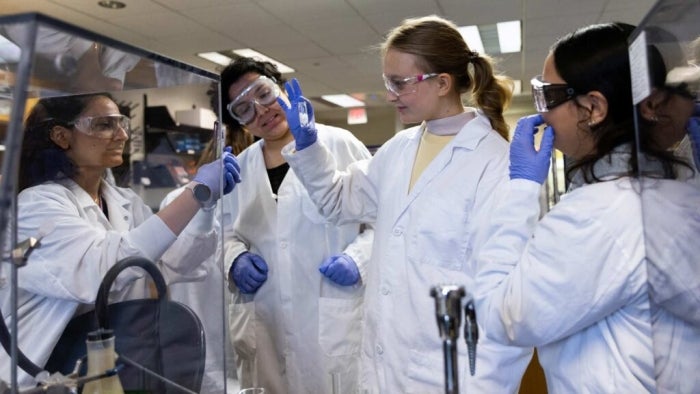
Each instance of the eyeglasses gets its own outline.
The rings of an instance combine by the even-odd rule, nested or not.
[[[422,74],[403,78],[389,77],[384,74],[382,76],[386,90],[397,97],[415,92],[418,90],[415,84],[440,75],[437,73],[429,73],[427,74]]]
[[[69,123],[69,125],[86,134],[97,138],[110,139],[114,138],[120,130],[124,130],[128,137],[130,133],[130,118],[124,115],[117,114],[114,115],[87,117],[78,118]]]
[[[564,103],[569,100],[573,99],[577,94],[574,89],[565,84],[552,84],[543,81],[541,74],[531,79],[532,93],[535,107],[538,112],[547,112]]]
[[[274,103],[281,93],[281,90],[274,80],[264,76],[260,76],[247,87],[233,100],[226,106],[228,113],[242,125],[246,125],[254,120],[256,115],[256,109],[255,104],[261,105],[266,107]]]

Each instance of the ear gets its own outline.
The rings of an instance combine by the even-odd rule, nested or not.
[[[652,122],[657,122],[659,119],[658,109],[660,105],[664,99],[663,94],[657,89],[653,89],[651,94],[646,98],[639,104],[639,112],[643,119]]]
[[[451,90],[453,83],[453,78],[450,74],[446,73],[440,73],[436,78],[438,83],[439,91],[439,95],[442,96],[447,95]]]
[[[49,136],[50,140],[63,149],[66,150],[70,147],[70,130],[62,126],[55,126],[49,131]]]
[[[599,91],[589,91],[583,98],[583,99],[579,102],[589,110],[588,126],[593,126],[598,124],[606,118],[608,110],[608,102],[606,97]]]

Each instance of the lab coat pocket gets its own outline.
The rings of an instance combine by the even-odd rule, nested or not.
[[[319,344],[326,355],[330,357],[359,354],[360,349],[361,327],[361,307],[362,297],[348,299],[328,298],[322,297],[319,300]]]
[[[470,256],[470,248],[468,244],[468,235],[465,225],[455,226],[447,224],[443,228],[437,229],[424,228],[418,231],[415,253],[419,263],[448,270],[464,272],[467,268],[467,263]]]
[[[229,331],[232,344],[238,356],[243,359],[253,359],[256,352],[256,329],[255,304],[252,300],[251,302],[238,303],[234,302],[229,305]]]

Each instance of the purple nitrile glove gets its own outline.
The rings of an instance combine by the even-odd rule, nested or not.
[[[358,268],[354,260],[346,254],[341,254],[328,257],[319,268],[319,271],[325,276],[334,282],[339,285],[346,286],[353,285],[359,281],[360,277]]]
[[[294,77],[292,80],[285,83],[285,88],[289,101],[289,105],[282,96],[277,98],[278,103],[285,112],[289,128],[295,139],[295,149],[299,151],[315,143],[317,139],[317,131],[315,125],[314,111],[310,101],[303,96],[298,80]]]
[[[547,178],[554,142],[554,133],[551,126],[546,127],[542,139],[539,151],[534,148],[534,137],[538,126],[544,123],[542,116],[538,114],[524,117],[519,120],[512,140],[510,146],[510,179],[529,179],[542,185]]]
[[[220,159],[211,162],[203,165],[199,168],[193,180],[207,186],[211,190],[213,202],[217,200],[222,196],[221,183],[221,178],[223,175],[224,183],[224,195],[232,190],[236,183],[240,182],[240,167],[235,157],[230,151],[225,150]],[[223,163],[223,172],[222,169],[222,161]]]
[[[697,169],[700,169],[700,118],[696,117],[691,117],[688,121],[686,128],[690,139],[693,152],[693,158]]]
[[[235,259],[229,272],[229,279],[233,281],[242,293],[249,294],[255,293],[267,279],[268,266],[261,256],[248,252],[244,252]]]

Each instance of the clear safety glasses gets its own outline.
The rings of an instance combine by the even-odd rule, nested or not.
[[[229,103],[226,107],[230,115],[242,125],[246,125],[254,120],[256,115],[256,104],[261,105],[266,107],[274,103],[281,93],[281,90],[274,80],[264,76],[260,76],[247,87],[233,100]]]
[[[547,112],[564,103],[569,100],[573,99],[577,94],[574,89],[565,84],[552,84],[543,81],[541,74],[531,79],[532,93],[535,107],[538,112]]]
[[[428,73],[404,78],[382,75],[385,87],[389,92],[395,96],[400,96],[416,92],[417,90],[416,84],[439,75],[438,73]]]
[[[69,125],[86,134],[97,138],[110,139],[114,138],[120,130],[124,130],[129,137],[130,133],[130,118],[124,115],[117,114],[115,115],[89,117],[84,117],[78,118],[73,121]]]

